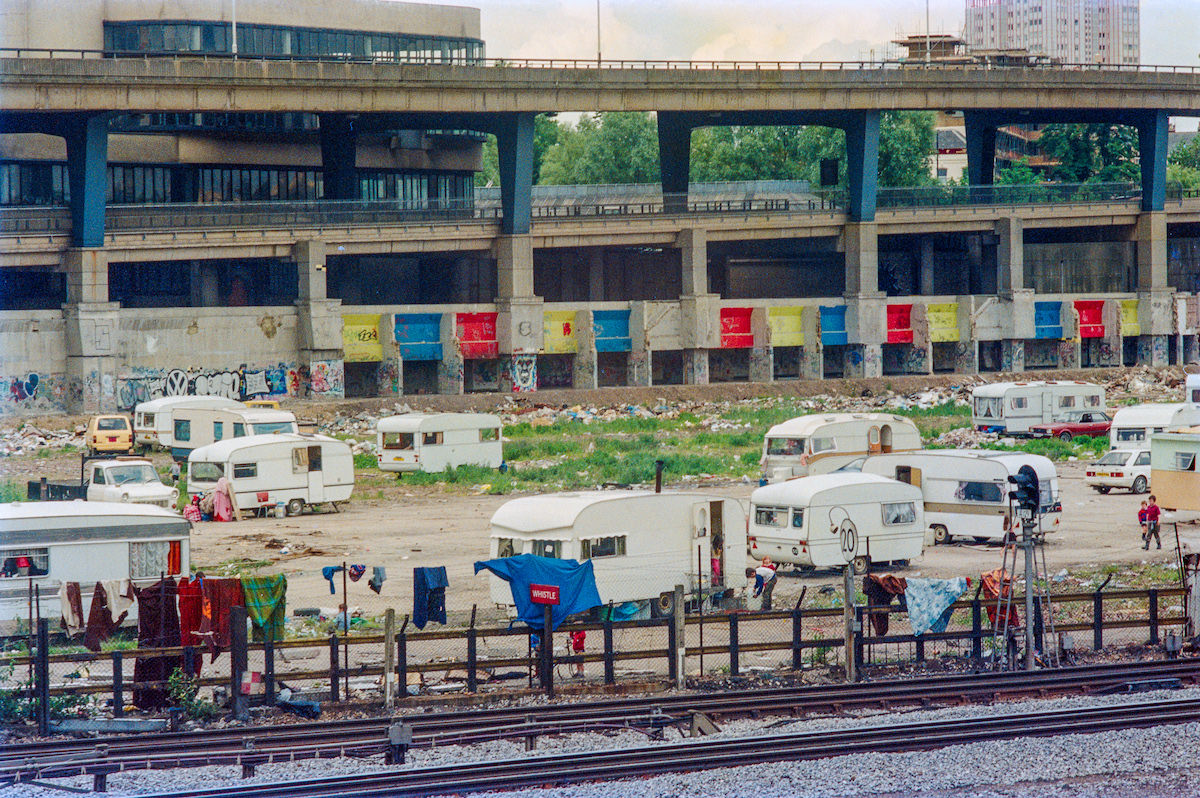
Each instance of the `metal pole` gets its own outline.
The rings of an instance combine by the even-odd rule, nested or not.
[[[675,649],[672,653],[675,662],[676,688],[683,689],[686,685],[686,630],[684,608],[684,585],[676,585],[674,589],[673,614],[672,619],[675,641]]]
[[[597,65],[599,66],[602,60],[601,51],[601,9],[600,0],[596,0],[596,24],[597,46]]]
[[[848,563],[843,570],[844,608],[844,649],[846,678],[848,682],[855,682],[857,677],[854,653],[854,611],[855,595],[852,568]]]
[[[699,621],[699,666],[700,678],[703,678],[704,672],[704,606],[702,588],[700,584],[699,597],[697,603],[698,607]],[[698,546],[698,561],[701,555],[701,548]],[[682,611],[682,608],[676,611]]]
[[[395,677],[396,649],[395,612],[394,608],[387,608],[385,612],[384,625],[384,662],[383,687],[384,705],[387,710],[395,706]]]
[[[1034,582],[1033,551],[1034,542],[1033,537],[1033,519],[1025,519],[1023,523],[1023,544],[1025,552],[1025,610],[1026,614],[1025,633],[1026,652],[1025,661],[1026,670],[1033,670],[1035,662],[1034,651],[1034,605],[1033,596],[1035,587]]]
[[[232,11],[231,16],[231,39],[232,53],[235,57],[238,53],[237,36],[237,0],[231,0]]]
[[[344,625],[343,632],[343,663],[344,685],[343,692],[347,699],[349,699],[349,671],[348,640],[350,621],[349,615],[348,594],[347,562],[342,562],[343,584],[343,621]]]
[[[926,0],[926,46],[925,63],[928,65],[931,61],[931,37],[929,0]]]
[[[553,653],[552,630],[552,606],[548,604],[544,606],[544,623],[541,640],[542,685],[546,692],[547,697],[552,699],[554,695],[553,680]]]

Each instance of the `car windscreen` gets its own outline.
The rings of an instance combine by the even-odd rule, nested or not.
[[[1129,452],[1125,451],[1111,451],[1097,461],[1095,465],[1124,465],[1129,456]]]
[[[189,481],[202,482],[215,482],[224,475],[224,468],[222,464],[206,462],[197,462],[189,464]]]
[[[109,483],[119,485],[137,483],[150,483],[161,482],[157,473],[152,466],[144,464],[132,465],[117,466],[107,469],[107,475]]]
[[[97,422],[97,429],[103,431],[123,431],[128,429],[128,421],[122,417],[112,417],[110,418],[100,418]]]
[[[270,434],[278,432],[291,432],[295,431],[293,422],[273,422],[271,423],[256,423],[251,426],[255,435]]]

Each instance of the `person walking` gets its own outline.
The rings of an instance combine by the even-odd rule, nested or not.
[[[1146,529],[1145,542],[1143,549],[1148,550],[1151,537],[1153,537],[1157,545],[1157,549],[1162,549],[1159,531],[1160,509],[1158,506],[1154,495],[1150,495],[1148,504],[1146,510]]]

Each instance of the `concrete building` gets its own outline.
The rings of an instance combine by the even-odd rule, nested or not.
[[[1140,63],[1139,0],[967,0],[964,36],[972,50],[1006,50],[1019,49],[1070,64],[1094,64],[1127,65]]]
[[[457,9],[461,26],[368,23],[353,10],[404,7],[388,3],[337,4],[345,28],[276,27],[269,16],[239,18],[237,59],[222,4],[200,4],[186,17],[164,2],[105,24],[102,5],[100,53],[0,52],[0,132],[11,202],[0,209],[0,392],[4,413],[125,408],[144,398],[189,392],[249,396],[361,396],[607,386],[1030,369],[1194,360],[1200,316],[1194,284],[1200,272],[1200,199],[1171,192],[1165,182],[1166,114],[1200,114],[1200,77],[1191,73],[1001,68],[738,70],[482,63],[476,13]],[[991,185],[1000,128],[1011,123],[1092,120],[1135,125],[1141,140],[1141,183],[1101,194],[1072,187],[1042,193]],[[656,111],[662,185],[533,188],[533,123],[537,113],[586,109]],[[703,125],[829,125],[846,134],[845,186],[829,195],[787,181],[702,187],[689,184],[690,131]],[[876,187],[881,109],[961,110],[969,186],[911,190]],[[483,133],[497,136],[500,188],[474,193],[471,182]],[[274,19],[300,19],[311,4],[296,3]],[[1,8],[44,8],[1,0]],[[414,39],[383,41],[398,29]]]

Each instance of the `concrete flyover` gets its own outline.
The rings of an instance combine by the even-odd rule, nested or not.
[[[422,65],[409,63],[195,57],[65,57],[0,57],[0,88],[3,112],[95,112],[116,111],[173,112],[288,112],[452,115],[591,110],[696,112],[939,109],[1073,112],[1119,109],[1155,109],[1178,115],[1200,114],[1200,69],[1185,66],[1132,69],[1061,68],[905,67],[864,64],[612,62],[516,61],[487,61],[480,65]]]

